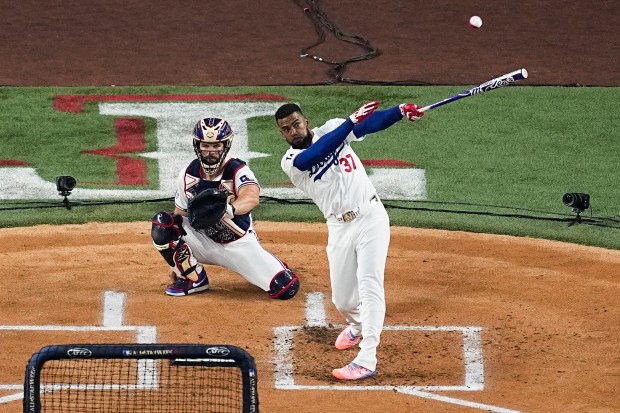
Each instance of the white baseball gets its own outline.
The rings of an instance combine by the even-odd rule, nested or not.
[[[474,28],[480,28],[482,25],[482,19],[478,16],[472,16],[469,20],[469,25]]]

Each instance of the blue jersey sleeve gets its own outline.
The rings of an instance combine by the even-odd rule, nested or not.
[[[304,150],[294,159],[293,164],[297,169],[304,171],[309,170],[312,166],[317,164],[326,158],[329,154],[337,149],[342,143],[353,129],[354,125],[352,121],[347,118],[341,125],[332,131],[324,135],[317,141],[308,148]]]
[[[399,106],[395,106],[385,110],[376,110],[371,114],[362,122],[353,128],[353,132],[357,138],[359,137],[386,129],[402,119],[402,115]]]

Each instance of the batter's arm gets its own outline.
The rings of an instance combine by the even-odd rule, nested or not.
[[[326,158],[329,154],[337,149],[345,140],[355,125],[350,119],[346,119],[341,125],[332,131],[327,133],[321,137],[318,141],[314,143],[308,148],[304,150],[294,159],[293,164],[297,169],[304,171],[309,170],[312,166],[317,164]]]
[[[398,105],[385,110],[379,110],[375,111],[362,122],[358,124],[352,129],[356,137],[361,137],[371,133],[377,132],[388,128],[403,118],[400,108]]]
[[[297,168],[303,171],[309,170],[313,166],[321,162],[339,147],[345,140],[354,127],[366,120],[375,112],[379,105],[379,101],[374,100],[366,103],[359,108],[334,130],[327,133],[305,150],[300,153],[293,161],[293,165]]]

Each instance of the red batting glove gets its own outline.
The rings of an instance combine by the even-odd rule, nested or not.
[[[373,112],[377,109],[379,105],[379,101],[372,101],[367,103],[366,103],[352,114],[348,118],[355,124],[357,124],[365,119]]]
[[[403,117],[407,117],[410,121],[414,121],[419,120],[424,116],[424,112],[418,112],[421,107],[415,104],[404,103],[399,105],[400,110]]]

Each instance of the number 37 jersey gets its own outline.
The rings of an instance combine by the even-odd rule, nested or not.
[[[342,144],[332,152],[325,154],[325,158],[305,172],[293,166],[295,158],[305,150],[291,148],[286,152],[281,161],[281,166],[283,170],[289,177],[294,185],[308,195],[320,209],[325,218],[353,210],[357,207],[370,201],[376,192],[360,160],[351,147],[349,142],[361,140],[365,137],[358,138],[351,132]],[[341,119],[331,119],[321,126],[313,129],[313,144],[327,133],[337,128],[345,120]]]

